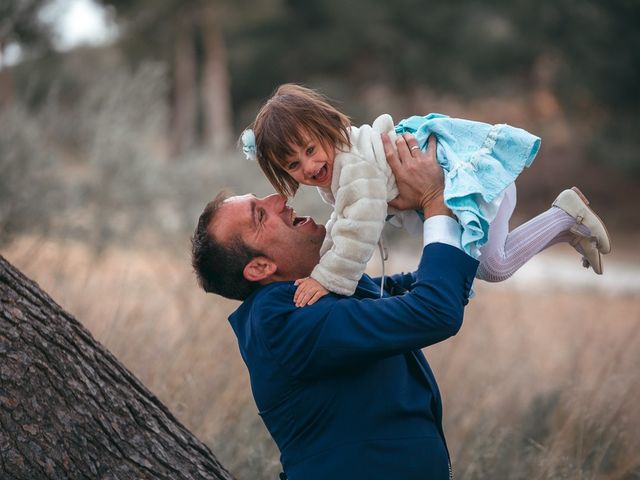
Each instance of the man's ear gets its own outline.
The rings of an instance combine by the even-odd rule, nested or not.
[[[277,268],[276,264],[271,260],[263,256],[254,257],[244,268],[243,273],[244,278],[253,282],[259,282],[268,278],[274,274]]]

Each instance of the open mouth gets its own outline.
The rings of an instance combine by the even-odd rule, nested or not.
[[[310,217],[295,217],[293,221],[293,225],[294,227],[298,227],[306,224],[310,221]]]
[[[327,180],[328,174],[328,169],[326,164],[324,164],[314,175],[313,177],[317,182],[322,183]]]
[[[306,224],[312,219],[309,217],[300,217],[296,216],[296,212],[291,207],[290,212],[291,218],[290,216],[292,226],[294,227],[298,227]]]

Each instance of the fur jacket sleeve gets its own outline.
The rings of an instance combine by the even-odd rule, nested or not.
[[[351,134],[352,146],[350,150],[337,152],[334,161],[331,189],[321,189],[320,193],[324,201],[334,205],[334,210],[326,227],[326,237],[321,249],[321,258],[319,263],[314,269],[311,276],[329,290],[342,295],[352,295],[379,240],[387,214],[387,202],[398,194],[394,178],[385,156],[380,134],[386,131],[394,142],[395,138],[393,119],[388,115],[382,115],[370,126],[352,127]]]

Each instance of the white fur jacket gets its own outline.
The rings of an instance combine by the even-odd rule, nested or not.
[[[380,238],[387,214],[387,203],[398,195],[395,178],[386,160],[380,133],[387,131],[395,147],[395,137],[394,124],[391,116],[385,114],[377,118],[371,126],[351,127],[351,150],[347,152],[338,151],[335,156],[331,188],[319,188],[320,195],[325,202],[334,206],[334,210],[326,226],[326,236],[320,251],[321,258],[319,263],[310,275],[330,291],[344,295],[352,295]]]

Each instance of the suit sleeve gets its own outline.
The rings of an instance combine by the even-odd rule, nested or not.
[[[450,246],[436,243],[425,247],[412,291],[396,297],[376,299],[365,299],[325,297],[313,305],[298,309],[291,309],[288,314],[271,316],[263,322],[262,328],[265,345],[293,377],[308,378],[347,368],[432,345],[456,334],[462,323],[463,311],[468,299],[468,294],[478,263],[460,250]]]
[[[399,294],[395,292],[399,289],[402,290],[407,291],[411,290],[416,280],[416,272],[408,272],[406,273],[402,273],[390,275],[386,275],[384,278],[385,282],[385,289],[389,294],[394,295]],[[375,282],[375,283],[379,285],[383,277],[375,277],[371,279]],[[391,289],[387,288],[387,285],[391,285],[397,289],[393,292]]]

